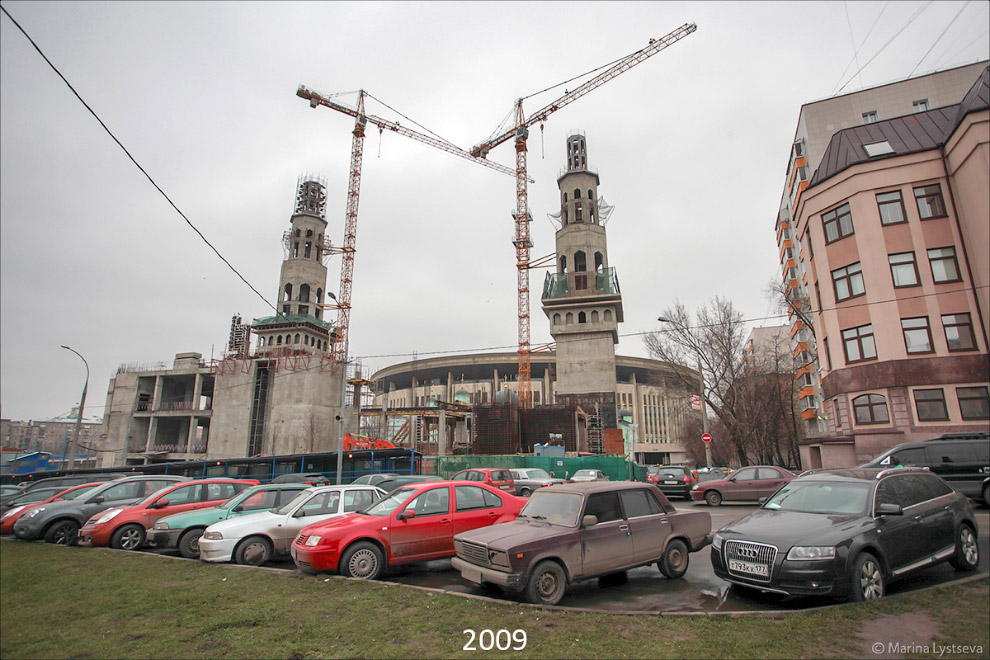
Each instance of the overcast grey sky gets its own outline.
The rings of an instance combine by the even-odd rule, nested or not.
[[[600,194],[616,208],[608,225],[610,263],[617,269],[626,313],[618,354],[645,355],[639,333],[657,328],[656,316],[676,298],[692,311],[716,295],[728,297],[749,320],[774,314],[763,290],[780,273],[773,227],[800,104],[831,95],[849,80],[844,92],[989,57],[987,2],[870,2],[292,3],[6,2],[4,6],[185,214],[260,292],[274,304],[296,182],[302,172],[327,178],[329,234],[341,243],[353,120],[324,108],[313,110],[294,94],[299,83],[324,92],[365,90],[464,149],[489,136],[517,99],[633,52],[687,22],[698,23],[697,32],[557,113],[529,140],[533,257],[554,252],[554,228],[545,216],[558,209],[556,176],[564,166],[564,139],[572,129],[586,132],[590,163],[601,174]],[[176,352],[199,351],[207,358],[223,350],[232,314],[265,317],[271,309],[222,264],[130,162],[5,15],[0,24],[0,413],[5,419],[41,419],[65,413],[77,404],[85,370],[64,343],[85,355],[91,369],[87,414],[102,415],[108,381],[121,363],[170,362]],[[513,348],[517,340],[512,178],[398,136],[369,131],[365,144],[349,350],[370,370],[438,351]],[[545,270],[531,272],[533,345],[552,340],[538,301]],[[514,166],[511,141],[493,150],[489,159]],[[526,102],[530,113],[564,92],[559,89]],[[339,257],[330,262],[327,290],[338,290]],[[388,109],[369,101],[368,112],[398,120]]]

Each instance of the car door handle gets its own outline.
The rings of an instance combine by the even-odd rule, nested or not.
[[[448,524],[450,523],[450,519],[448,518],[444,519],[441,519],[440,522],[442,524]]]
[[[627,531],[629,530],[629,526],[627,525],[620,525],[619,527],[620,531]]]
[[[921,522],[922,518],[919,514],[912,519],[916,522]]]
[[[669,523],[668,519],[662,519],[658,522],[660,522],[660,524],[669,524]]]

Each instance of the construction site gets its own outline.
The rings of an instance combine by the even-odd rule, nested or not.
[[[579,131],[566,136],[564,168],[557,180],[560,205],[547,214],[556,227],[554,253],[534,259],[530,256],[532,214],[528,204],[527,142],[530,127],[544,125],[552,114],[696,31],[689,23],[628,56],[598,69],[589,79],[527,117],[520,98],[507,126],[470,150],[365,112],[366,91],[359,90],[354,107],[300,85],[296,93],[312,107],[330,109],[354,118],[347,196],[341,243],[334,246],[328,230],[325,180],[306,174],[299,178],[289,227],[280,237],[284,255],[274,315],[247,321],[235,314],[224,353],[206,360],[199,352],[178,354],[171,365],[122,365],[108,387],[102,460],[105,467],[177,460],[247,457],[334,451],[347,433],[352,447],[413,448],[426,456],[531,453],[536,445],[557,445],[573,453],[614,454],[649,463],[681,462],[685,456],[679,437],[696,388],[682,385],[698,379],[690,369],[647,359],[615,356],[624,306],[616,267],[610,263],[605,230],[614,208],[599,195],[600,174],[589,166],[587,137]],[[518,348],[515,353],[489,353],[408,361],[368,374],[348,359],[350,314],[359,301],[352,301],[364,139],[369,123],[515,178],[514,243],[516,262]],[[554,342],[531,347],[530,270],[547,269],[539,299]],[[487,160],[490,151],[511,140],[515,151],[515,169]],[[326,294],[329,260],[341,255],[338,294]],[[323,318],[336,311],[335,323]]]

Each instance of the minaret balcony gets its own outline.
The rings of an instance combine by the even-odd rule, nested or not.
[[[542,300],[599,296],[611,296],[620,295],[619,283],[614,268],[608,268],[600,271],[580,271],[564,273],[547,273],[543,287]]]

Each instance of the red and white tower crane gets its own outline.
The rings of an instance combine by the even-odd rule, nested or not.
[[[339,251],[342,255],[340,283],[335,307],[338,311],[337,324],[330,332],[327,353],[331,358],[331,371],[335,370],[346,361],[347,342],[351,305],[354,260],[356,249],[356,236],[365,129],[368,123],[378,126],[380,131],[389,130],[511,176],[517,176],[516,171],[502,165],[477,157],[445,140],[411,130],[397,123],[366,113],[364,103],[366,92],[359,89],[356,109],[333,101],[330,97],[300,86],[297,91],[297,96],[308,100],[312,108],[323,106],[354,117],[356,121],[353,132],[343,244]]]
[[[530,262],[530,249],[532,245],[529,229],[531,218],[528,208],[527,171],[527,149],[528,127],[538,123],[543,124],[550,115],[694,32],[697,28],[696,24],[689,23],[657,40],[651,39],[647,46],[616,62],[604,71],[550,103],[526,118],[522,106],[524,98],[515,102],[514,125],[498,136],[491,138],[472,148],[470,156],[485,158],[491,149],[514,137],[516,154],[516,181],[515,234],[513,241],[516,253],[517,281],[519,404],[521,408],[529,408],[532,402],[530,348],[529,269],[535,265]]]

